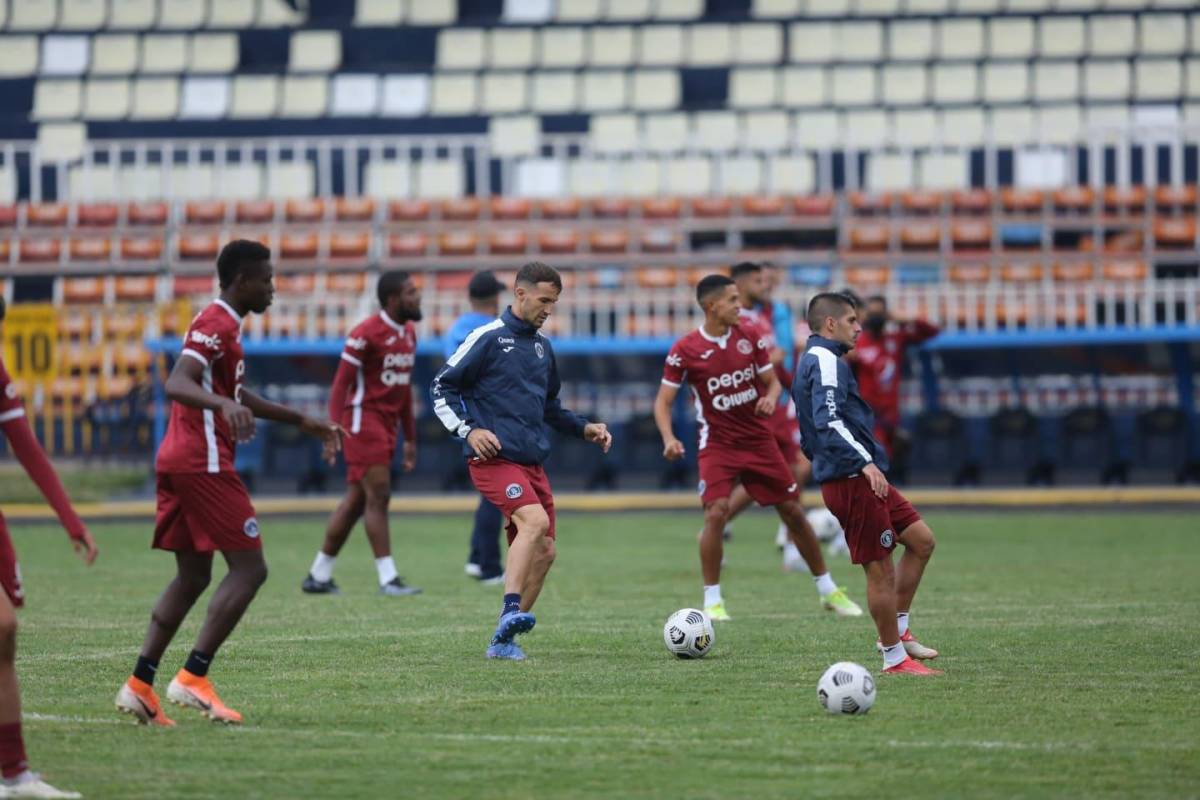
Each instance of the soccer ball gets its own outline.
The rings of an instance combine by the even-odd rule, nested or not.
[[[867,713],[873,705],[876,694],[875,682],[870,672],[861,665],[851,662],[838,662],[829,667],[821,677],[817,687],[818,700],[824,709],[832,714],[858,715]]]
[[[843,536],[843,529],[834,514],[825,508],[808,510],[806,514],[807,519],[819,541],[824,544],[828,544]]]
[[[711,620],[707,614],[700,610],[692,608],[684,608],[672,614],[665,623],[663,633],[665,644],[669,652],[681,659],[695,659],[704,657],[712,647],[714,639],[714,630]]]

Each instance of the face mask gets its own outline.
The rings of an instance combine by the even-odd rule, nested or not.
[[[870,314],[865,319],[863,325],[865,329],[875,335],[877,335],[883,331],[886,323],[886,316],[882,314]]]

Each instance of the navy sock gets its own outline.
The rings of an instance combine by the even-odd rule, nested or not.
[[[133,671],[133,676],[149,685],[153,685],[157,671],[158,665],[158,661],[151,660],[143,656],[139,656]]]
[[[192,650],[184,666],[185,670],[198,677],[204,677],[206,676],[213,657],[197,650]]]
[[[516,612],[520,610],[520,593],[505,593],[503,601],[504,604],[501,615],[502,616],[512,612]]]

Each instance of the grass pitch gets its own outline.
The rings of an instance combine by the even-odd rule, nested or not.
[[[224,699],[247,716],[244,728],[221,728],[173,706],[176,730],[139,729],[112,709],[113,696],[133,665],[152,603],[173,571],[170,556],[148,550],[150,524],[96,525],[102,558],[90,572],[73,559],[64,535],[49,526],[23,526],[14,531],[30,601],[21,616],[19,655],[30,760],[52,781],[93,798],[410,797],[428,798],[1007,797],[1184,797],[1200,793],[1200,680],[1200,550],[1194,513],[929,513],[939,543],[911,622],[921,639],[941,650],[942,679],[880,678],[876,705],[865,718],[831,718],[816,704],[815,681],[830,662],[846,659],[880,670],[870,619],[838,620],[820,610],[809,578],[780,573],[770,517],[760,513],[739,521],[722,584],[734,622],[718,625],[714,652],[701,662],[677,661],[663,647],[660,628],[670,611],[701,603],[695,539],[700,514],[568,515],[560,519],[560,556],[537,608],[538,628],[523,639],[527,663],[488,663],[482,655],[499,606],[500,589],[480,587],[462,575],[469,520],[464,516],[394,518],[393,536],[402,574],[427,591],[417,598],[380,598],[364,536],[357,532],[336,570],[342,597],[305,597],[298,589],[320,539],[324,520],[264,519],[263,530],[272,577],[217,660],[211,674]],[[159,693],[191,648],[207,594],[163,660]],[[833,574],[865,606],[862,574],[841,561]]]

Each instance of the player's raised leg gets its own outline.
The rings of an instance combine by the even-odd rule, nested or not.
[[[786,525],[790,541],[800,554],[808,566],[823,608],[834,613],[840,617],[857,617],[862,615],[862,609],[848,597],[844,590],[838,587],[829,573],[819,542],[804,512],[799,500],[790,500],[776,505],[777,512],[782,522]]]
[[[366,495],[361,485],[357,482],[348,484],[346,493],[328,520],[323,545],[318,551],[308,574],[302,583],[302,592],[313,594],[339,594],[340,590],[333,578],[333,570],[341,550],[365,510]]]

